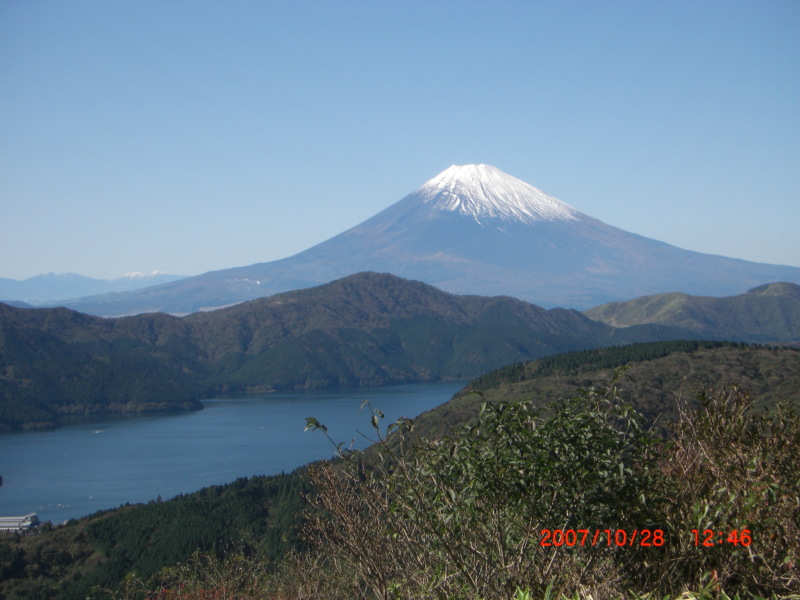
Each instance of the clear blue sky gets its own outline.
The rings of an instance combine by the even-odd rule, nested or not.
[[[72,272],[109,279],[131,271],[164,271],[188,275],[285,257],[333,236],[390,205],[451,164],[489,163],[612,225],[685,248],[757,261],[800,266],[800,2],[522,1],[96,1],[0,0],[0,276],[20,279],[46,272]]]

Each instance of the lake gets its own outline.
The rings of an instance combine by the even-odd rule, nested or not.
[[[0,474],[4,481],[0,491],[0,516],[38,513],[41,520],[56,523],[127,503],[138,503],[195,491],[205,486],[230,482],[240,477],[287,472],[315,460],[332,457],[334,448],[321,432],[304,432],[306,417],[314,417],[327,426],[332,439],[349,444],[352,438],[361,449],[370,442],[357,432],[372,436],[369,410],[360,408],[365,399],[386,414],[383,428],[401,416],[414,417],[448,400],[464,383],[410,385],[340,391],[282,393],[209,399],[202,411],[75,421],[55,431],[0,434]]]

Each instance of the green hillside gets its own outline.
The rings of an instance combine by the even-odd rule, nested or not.
[[[438,380],[465,380],[503,365],[565,351],[630,342],[692,336],[683,330],[649,325],[619,330],[589,319],[575,310],[548,310],[507,297],[454,296],[427,285],[385,274],[363,273],[319,287],[269,297],[209,313],[197,313],[181,318],[160,314],[113,319],[93,317],[65,309],[20,309],[0,304],[0,428],[52,427],[66,414],[200,408],[198,400],[216,393],[371,386]]]
[[[735,384],[753,393],[756,410],[764,410],[780,401],[791,401],[800,408],[800,350],[791,348],[764,347],[728,342],[677,341],[671,342],[637,344],[556,355],[525,363],[516,363],[478,377],[465,386],[450,402],[425,413],[416,419],[416,427],[427,436],[439,435],[475,420],[483,400],[501,400],[508,401],[528,399],[538,406],[547,406],[558,399],[573,396],[581,390],[606,386],[618,368],[626,367],[618,385],[636,409],[652,423],[662,424],[675,419],[677,402],[682,398],[691,400],[699,389]]]
[[[63,415],[84,415],[105,412],[201,409],[198,398],[207,392],[208,387],[200,382],[201,370],[195,357],[183,351],[180,341],[172,337],[158,347],[114,330],[115,323],[64,309],[16,309],[0,303],[0,430],[19,427],[32,428],[53,427]],[[150,324],[168,319],[162,315],[149,318]],[[139,325],[141,320],[130,324]]]
[[[246,550],[270,560],[278,559],[291,549],[303,548],[298,539],[301,509],[306,505],[303,496],[311,490],[304,476],[305,468],[290,474],[239,479],[227,485],[205,488],[195,493],[182,495],[167,501],[122,507],[86,517],[55,527],[46,526],[32,535],[23,536],[0,533],[0,598],[26,600],[81,600],[93,596],[107,596],[92,589],[113,589],[118,587],[127,574],[134,571],[143,578],[152,577],[163,568],[187,560],[196,550],[220,555],[237,550]]]
[[[773,342],[800,343],[800,286],[790,283],[773,283],[754,288],[742,295],[718,298],[671,293],[642,297],[627,301],[607,304],[584,311],[587,316],[615,327],[627,327],[646,324],[657,324],[682,328],[708,339],[725,339],[758,343]]]

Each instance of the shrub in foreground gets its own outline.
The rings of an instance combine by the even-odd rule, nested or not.
[[[380,435],[379,411],[373,411],[372,422],[378,437],[377,451],[367,454],[342,452],[343,462],[320,465],[312,474],[316,512],[310,535],[321,558],[318,574],[348,598],[510,598],[518,587],[539,596],[546,592],[591,594],[594,599],[622,597],[634,590],[677,595],[688,589],[727,589],[731,593],[785,594],[800,588],[800,417],[785,405],[768,415],[754,415],[750,396],[735,387],[698,393],[696,406],[683,405],[670,440],[660,439],[642,427],[641,417],[619,397],[616,381],[606,390],[591,390],[555,406],[546,418],[526,402],[484,404],[478,424],[446,440],[427,442],[413,439],[413,424],[404,420],[389,427],[397,431],[388,439]]]
[[[414,441],[410,422],[397,423],[397,438],[390,443],[381,436],[375,455],[347,454],[341,464],[323,464],[311,474],[317,492],[311,500],[318,510],[311,532],[320,553],[331,558],[326,575],[349,587],[350,598],[510,598],[517,587],[525,586],[538,596],[553,582],[558,590],[585,588],[606,597],[621,593],[633,580],[643,584],[649,579],[639,567],[645,560],[659,560],[664,548],[636,545],[621,547],[591,542],[551,545],[543,532],[657,530],[666,499],[663,476],[658,467],[658,440],[641,426],[641,418],[630,406],[618,400],[615,386],[603,391],[589,391],[554,408],[551,418],[542,417],[528,402],[484,404],[478,424],[449,439],[432,442]],[[377,410],[372,419],[379,433]]]
[[[576,398],[559,403],[544,415],[527,402],[485,403],[477,424],[443,440],[417,440],[411,421],[400,420],[383,433],[380,411],[371,410],[377,445],[364,453],[339,448],[340,460],[320,464],[309,472],[314,488],[307,538],[312,550],[291,555],[271,570],[264,561],[240,556],[219,560],[198,556],[188,563],[165,571],[147,586],[131,577],[123,598],[199,600],[207,598],[270,599],[471,599],[668,599],[793,598],[790,593],[800,588],[800,416],[786,405],[768,414],[754,415],[750,396],[735,387],[700,392],[694,405],[683,404],[668,440],[642,427],[642,417],[621,399],[616,378],[607,389],[585,391]],[[308,426],[327,432],[315,419]]]

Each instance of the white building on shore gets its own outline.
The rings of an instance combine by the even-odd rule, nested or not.
[[[23,516],[16,516],[0,517],[0,531],[21,531],[32,528],[39,523],[39,519],[37,513],[30,513]]]

